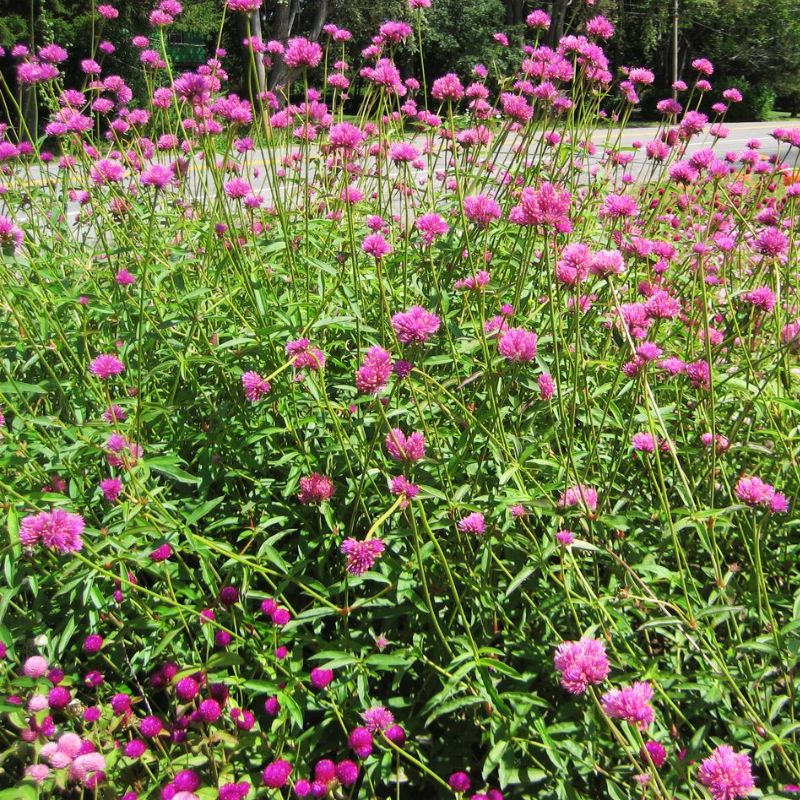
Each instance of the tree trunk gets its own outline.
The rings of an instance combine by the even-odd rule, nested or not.
[[[278,2],[273,33],[273,38],[285,44],[290,35],[293,19],[292,10],[293,0],[286,0],[282,2]],[[282,58],[276,58],[269,76],[269,88],[274,91],[285,86],[288,79],[289,71]]]
[[[317,0],[318,4],[316,13],[309,37],[313,41],[318,40],[326,21],[328,13],[328,0]]]
[[[264,91],[266,87],[266,77],[262,54],[255,54],[255,61],[257,84],[257,92],[260,93]],[[260,10],[256,10],[250,13],[250,25],[251,37],[255,38],[259,40],[263,40]]]

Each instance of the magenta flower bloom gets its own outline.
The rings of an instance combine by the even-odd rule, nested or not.
[[[326,361],[325,355],[318,348],[311,346],[310,341],[304,337],[300,339],[291,341],[286,344],[285,348],[288,355],[293,358],[293,365],[299,369],[309,369],[313,371],[322,369],[325,365]]]
[[[114,502],[120,495],[123,489],[123,484],[121,479],[116,477],[111,477],[102,480],[99,485],[105,499],[110,502]]]
[[[538,9],[529,13],[526,19],[526,24],[533,29],[548,30],[551,24],[551,18],[549,14],[543,10]]]
[[[246,397],[249,402],[254,403],[258,401],[272,390],[270,383],[256,372],[252,371],[248,371],[242,375],[241,380]]]
[[[251,13],[261,8],[262,0],[226,0],[226,5],[229,11],[244,13]]]
[[[768,257],[777,258],[783,256],[787,252],[789,245],[789,237],[776,227],[768,227],[759,233],[755,240],[755,247],[758,252]]]
[[[81,551],[83,544],[81,535],[85,527],[85,520],[78,514],[67,512],[60,508],[56,508],[48,511],[26,517],[20,522],[19,537],[21,542],[24,546],[31,547],[38,543],[62,553],[67,553]]]
[[[420,490],[419,486],[410,482],[406,477],[402,475],[394,476],[390,481],[390,492],[394,495],[403,496],[404,500],[400,503],[400,508],[407,508],[410,500],[414,498],[419,494]]]
[[[449,73],[444,76],[436,79],[433,84],[431,90],[431,94],[434,99],[441,101],[449,101],[456,102],[462,99],[464,95],[464,89],[457,75],[453,73]]]
[[[529,363],[536,357],[538,338],[536,334],[523,328],[509,328],[502,331],[498,340],[498,352],[509,361],[515,363]]]
[[[662,767],[666,760],[667,756],[667,752],[664,746],[655,740],[651,740],[646,742],[640,754],[642,759],[646,761],[645,754],[652,760],[654,766],[658,769]]]
[[[734,489],[734,493],[739,501],[751,507],[762,507],[773,513],[783,513],[788,511],[789,505],[786,497],[781,493],[776,491],[772,485],[765,482],[756,476],[744,476],[738,481]]]
[[[315,472],[308,476],[300,478],[300,491],[298,494],[298,498],[301,503],[306,504],[323,502],[329,500],[335,491],[335,487],[331,478]]]
[[[651,453],[654,452],[656,445],[656,440],[649,432],[638,432],[632,436],[632,445],[634,450],[641,452]]]
[[[322,48],[318,43],[310,41],[303,37],[295,37],[288,41],[284,54],[284,60],[287,66],[292,69],[296,69],[305,67],[310,68],[314,68],[320,63],[323,53]]]
[[[362,246],[362,250],[377,260],[382,258],[392,252],[392,247],[380,233],[374,233],[365,237]]]
[[[559,508],[567,508],[579,506],[590,512],[596,511],[598,499],[597,491],[590,487],[583,485],[575,485],[568,488],[564,491],[559,499],[557,504]]]
[[[451,774],[448,780],[448,783],[450,787],[454,792],[463,793],[468,791],[471,785],[471,781],[467,773],[462,771],[459,771]]]
[[[354,576],[361,576],[370,569],[384,551],[386,545],[380,538],[372,538],[368,540],[358,540],[354,538],[347,538],[342,544],[340,550],[347,558],[346,570]]]
[[[313,687],[320,690],[325,688],[334,680],[334,673],[332,669],[317,668],[313,668],[310,673],[310,681]]]
[[[653,696],[653,689],[649,682],[638,681],[629,686],[610,690],[603,695],[601,699],[602,708],[609,717],[625,720],[644,731],[654,720],[656,714],[650,703]]]
[[[538,377],[537,381],[539,388],[540,396],[542,400],[549,401],[554,396],[555,390],[555,381],[549,373],[544,373]]]
[[[719,745],[710,756],[703,760],[698,771],[698,779],[702,785],[706,787],[714,800],[734,800],[747,797],[755,788],[755,784],[751,770],[751,764],[749,756],[743,753],[736,753],[729,745]]]
[[[114,376],[121,374],[125,370],[125,366],[121,360],[114,354],[101,354],[94,359],[90,365],[90,373],[102,380],[106,380]]]
[[[431,246],[437,238],[446,234],[449,230],[449,226],[439,214],[433,213],[428,213],[417,218],[415,222],[415,227],[420,233],[424,242],[427,246]]]
[[[335,149],[340,149],[350,153],[355,150],[363,143],[367,136],[361,129],[352,123],[342,122],[331,126],[329,133],[329,139],[331,146]]]
[[[406,311],[397,313],[391,318],[391,322],[399,341],[403,344],[423,344],[438,331],[441,323],[439,317],[421,306],[416,305],[411,307]]]
[[[126,269],[122,268],[116,273],[115,278],[118,285],[123,286],[129,286],[136,282],[136,277]]]
[[[172,169],[159,163],[155,163],[142,173],[139,180],[142,186],[151,186],[161,191],[173,182],[175,175]]]
[[[152,561],[157,563],[170,559],[173,553],[171,546],[167,543],[164,543],[152,551],[149,556]]]
[[[356,373],[355,383],[359,391],[365,394],[376,394],[383,389],[392,373],[392,359],[389,352],[378,346],[372,346],[366,353],[362,363]]]
[[[372,753],[373,747],[373,737],[370,731],[365,727],[356,727],[350,733],[348,740],[348,744],[358,758],[365,759]]]
[[[394,722],[394,714],[383,706],[376,706],[365,711],[361,715],[367,729],[374,733],[384,730],[391,726]]]
[[[492,198],[482,194],[468,196],[464,198],[463,207],[465,215],[468,219],[481,227],[485,227],[495,220],[499,219],[502,213],[501,208],[498,202]]]
[[[461,532],[470,533],[477,535],[481,535],[485,532],[486,526],[484,515],[478,512],[473,512],[468,515],[459,521],[458,528]]]
[[[0,245],[6,245],[10,247],[13,253],[21,245],[24,237],[22,230],[10,219],[4,216],[0,216]]]
[[[604,16],[599,15],[587,21],[586,26],[587,34],[602,39],[609,39],[614,35],[615,29],[612,23]]]
[[[360,770],[357,764],[349,760],[342,760],[335,767],[336,777],[343,786],[350,786],[354,784],[358,778]]]
[[[283,759],[277,759],[266,766],[261,774],[265,785],[270,788],[277,789],[283,788],[286,784],[292,769],[291,764],[287,761]]]
[[[748,303],[766,313],[770,312],[774,309],[776,302],[776,296],[769,286],[764,285],[745,293],[742,297]]]
[[[545,182],[537,189],[527,187],[523,189],[519,199],[519,204],[511,209],[509,216],[510,221],[520,225],[551,228],[560,233],[568,233],[573,229],[569,217],[571,198],[570,192],[559,190],[549,182]]]
[[[420,460],[425,456],[426,446],[424,435],[420,432],[413,432],[407,436],[399,428],[395,428],[387,434],[385,441],[386,448],[391,458],[396,461],[402,461],[415,462]]]
[[[47,674],[48,666],[47,660],[41,656],[31,656],[24,662],[22,671],[25,676],[33,678],[38,678]]]
[[[597,685],[602,683],[608,676],[610,669],[609,660],[602,642],[590,637],[583,637],[577,641],[565,641],[557,647],[554,657],[554,666],[561,674],[561,685],[569,692],[576,695],[584,693],[589,685]]]

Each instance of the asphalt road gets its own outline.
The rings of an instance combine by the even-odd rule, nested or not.
[[[779,122],[766,122],[731,123],[724,126],[729,129],[728,137],[714,142],[709,133],[693,138],[688,144],[687,155],[710,146],[719,157],[730,151],[741,152],[751,139],[760,139],[759,154],[768,157],[778,152],[778,143],[769,135],[776,127],[792,127],[794,123],[783,124]],[[655,136],[657,129],[653,127],[629,127],[619,135],[615,131],[598,130],[592,138],[598,149],[597,155],[587,158],[586,172],[588,182],[588,168],[600,159],[604,142],[608,140],[624,149],[630,149],[636,140],[645,144]],[[270,203],[271,189],[265,169],[270,153],[263,150],[250,153],[247,160],[249,174],[244,175],[251,183],[255,192],[264,198],[265,203]],[[636,178],[641,176],[652,162],[647,161],[643,147],[635,153],[634,159],[626,170]],[[47,182],[42,166],[32,168],[27,178],[17,183],[13,180],[8,182],[10,186],[43,185]],[[206,169],[201,161],[194,161],[189,173],[195,190],[199,190],[203,180],[200,174]],[[511,159],[514,141],[510,139],[495,156],[499,166]],[[80,214],[79,204],[70,200],[67,204],[67,215],[71,222]],[[441,152],[433,166],[434,171],[445,167],[446,154]],[[312,170],[307,177],[308,182],[313,185],[315,176]],[[210,185],[204,190],[213,196],[215,192],[214,186]],[[47,170],[52,177],[58,172],[53,165]],[[63,207],[63,197],[54,204]],[[257,168],[260,174],[257,178],[252,175]],[[786,154],[786,146],[781,146],[781,152]],[[277,157],[288,151],[277,151]],[[306,175],[300,175],[301,180],[306,181]]]

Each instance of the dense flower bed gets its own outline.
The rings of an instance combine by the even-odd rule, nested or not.
[[[182,10],[176,0],[163,0],[150,16],[156,34],[136,37],[150,97],[144,106],[102,63],[114,44],[99,40],[81,88],[61,85],[62,47],[13,48],[18,75],[49,107],[47,148],[4,130],[0,293],[3,526],[0,669],[3,799],[49,797],[197,800],[267,797],[670,798],[785,796],[800,789],[796,710],[800,306],[797,299],[798,129],[775,129],[767,139],[726,147],[725,113],[741,96],[735,88],[712,87],[713,65],[695,59],[692,82],[659,104],[663,122],[628,144],[623,130],[652,72],[623,67],[618,83],[602,49],[614,25],[586,9],[555,50],[538,43],[549,16],[534,10],[515,74],[476,64],[471,84],[454,74],[418,80],[400,72],[424,37],[425,0],[411,0],[407,21],[385,22],[356,69],[346,31],[328,26],[324,41],[250,42],[253,60],[282,58],[294,72],[284,97],[264,91],[254,106],[227,90],[223,52],[193,73],[172,74],[164,53],[164,31]],[[358,86],[362,112],[345,119],[342,104]],[[247,13],[259,2],[228,0],[226,14]],[[100,5],[98,34],[116,9]]]

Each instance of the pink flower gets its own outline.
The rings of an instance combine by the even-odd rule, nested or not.
[[[481,227],[485,227],[495,220],[499,219],[502,213],[501,208],[498,202],[492,198],[486,195],[472,195],[464,198],[463,205],[465,215],[468,219]]]
[[[351,123],[343,122],[331,126],[329,133],[329,139],[331,146],[335,149],[340,149],[351,152],[360,146],[368,136],[359,128]]]
[[[9,245],[14,252],[21,245],[24,237],[22,230],[18,226],[14,224],[12,220],[4,216],[0,216],[0,245]]]
[[[143,186],[152,186],[158,190],[162,190],[171,184],[175,177],[174,172],[168,167],[158,163],[155,163],[142,173],[139,180]]]
[[[251,13],[261,8],[262,0],[226,0],[226,5],[229,11],[244,13]]]
[[[609,39],[614,35],[615,29],[612,23],[606,18],[600,15],[587,21],[586,26],[587,35],[602,39]]]
[[[48,668],[48,662],[43,656],[31,656],[24,662],[22,671],[25,676],[32,678],[37,678],[42,677],[47,674]]]
[[[404,475],[394,476],[390,481],[390,492],[394,495],[403,496],[404,500],[399,507],[403,509],[408,507],[409,501],[418,495],[420,491],[419,486],[410,482]]]
[[[395,428],[387,434],[385,441],[386,448],[391,458],[396,461],[402,461],[415,462],[422,459],[425,455],[426,445],[424,435],[420,432],[413,432],[406,437],[400,428]]]
[[[755,783],[752,775],[750,757],[745,753],[736,753],[729,745],[720,745],[713,751],[711,755],[702,761],[697,775],[699,782],[708,789],[714,800],[734,800],[747,797],[755,788]]]
[[[103,380],[107,380],[113,376],[121,374],[125,370],[125,366],[121,360],[114,354],[101,354],[94,359],[90,365],[90,373]]]
[[[656,444],[655,438],[649,432],[638,432],[632,436],[632,446],[635,451],[651,453],[655,450]]]
[[[173,551],[171,547],[168,543],[164,543],[152,551],[149,556],[152,561],[157,563],[168,560],[172,557]]]
[[[462,794],[470,790],[471,782],[468,774],[462,771],[458,771],[451,774],[448,779],[448,784],[453,791]]]
[[[334,680],[334,671],[331,669],[317,668],[313,668],[310,673],[310,681],[313,687],[317,689],[324,689]]]
[[[485,532],[486,526],[484,515],[478,512],[473,512],[468,515],[459,521],[458,528],[461,532],[470,533],[477,535],[481,535]]]
[[[714,69],[712,62],[705,58],[698,58],[691,61],[691,66],[701,74],[707,76],[712,76]]]
[[[609,717],[625,720],[644,731],[654,720],[655,713],[650,703],[653,696],[653,690],[650,682],[635,682],[631,685],[620,689],[612,689],[605,693],[601,699],[602,708]]]
[[[314,472],[309,476],[300,478],[300,491],[298,494],[298,498],[301,503],[306,504],[317,502],[323,502],[329,500],[334,493],[335,489],[333,482],[330,477]]]
[[[275,789],[279,789],[285,786],[287,782],[292,769],[291,765],[287,760],[279,759],[272,762],[265,767],[262,773],[262,777],[264,782],[267,787]]]
[[[287,354],[293,358],[293,364],[296,368],[301,369],[319,370],[325,366],[326,360],[325,355],[317,348],[312,346],[307,338],[302,338],[287,343],[285,347]]]
[[[371,732],[365,727],[356,727],[350,733],[348,739],[348,745],[358,757],[363,759],[368,757],[372,753],[373,747],[373,738]]]
[[[536,334],[523,328],[509,328],[502,331],[498,340],[498,352],[509,361],[515,363],[529,363],[535,358],[537,351],[537,344],[538,338]]]
[[[457,75],[453,73],[449,73],[444,76],[436,79],[433,84],[431,90],[431,96],[435,99],[441,101],[449,101],[456,102],[462,99],[464,95],[464,89]]]
[[[415,226],[420,233],[425,244],[431,246],[437,238],[444,235],[449,231],[449,227],[445,221],[439,214],[433,213],[428,213],[417,218],[415,222]]]
[[[283,57],[286,64],[289,68],[294,69],[305,67],[312,68],[316,67],[320,63],[322,56],[322,48],[318,43],[310,41],[303,37],[295,37],[288,41]]]
[[[646,761],[646,756],[648,756],[656,768],[660,769],[666,761],[667,753],[665,747],[655,740],[651,740],[646,742],[640,753],[642,759]]]
[[[392,373],[392,360],[389,352],[378,346],[372,346],[366,353],[362,363],[356,373],[355,383],[359,391],[365,394],[376,394],[383,389]]]
[[[128,286],[133,284],[136,280],[135,276],[126,269],[122,267],[116,274],[115,279],[118,285],[123,286]]]
[[[114,502],[120,495],[123,489],[123,483],[121,479],[116,477],[111,477],[102,480],[99,485],[105,499],[110,502]]]
[[[391,711],[382,706],[376,706],[363,712],[361,716],[365,723],[367,729],[374,733],[384,730],[391,726],[394,721],[394,716]]]
[[[408,311],[395,314],[390,320],[399,341],[403,344],[423,344],[433,335],[437,332],[440,326],[440,321],[439,317],[420,306],[412,306]]]
[[[248,371],[242,375],[241,380],[247,400],[254,404],[271,391],[271,387],[270,383],[256,372],[252,371]]]
[[[347,558],[346,570],[355,577],[362,575],[370,569],[386,548],[384,542],[378,538],[373,538],[366,540],[358,540],[354,538],[346,538],[339,549]]]
[[[776,303],[776,296],[769,286],[763,285],[753,290],[743,294],[743,298],[746,302],[767,313],[771,312],[774,308]]]
[[[625,270],[625,263],[622,254],[616,250],[601,250],[593,255],[589,269],[592,274],[600,276],[617,275],[622,274]]]
[[[603,643],[590,637],[582,637],[579,641],[565,641],[557,647],[554,657],[554,666],[561,674],[561,685],[572,694],[580,694],[586,691],[588,686],[601,684],[608,676],[610,669],[609,661]]]
[[[555,392],[555,382],[551,375],[547,373],[544,373],[538,377],[538,382],[539,390],[541,399],[547,401],[553,397]]]
[[[25,776],[38,784],[43,783],[47,778],[49,776],[50,770],[48,766],[40,763],[41,764],[33,764],[26,767]]]
[[[377,260],[382,258],[392,252],[392,247],[380,233],[374,233],[366,236],[362,244],[362,250]]]
[[[779,492],[771,485],[763,481],[757,476],[741,477],[734,489],[735,496],[743,503],[752,507],[763,507],[774,513],[783,513],[788,510],[788,502],[785,496]]]
[[[106,769],[106,762],[101,753],[92,752],[77,756],[69,767],[69,777],[85,786],[89,786],[93,778]]]
[[[570,192],[559,190],[549,182],[545,182],[537,189],[527,187],[523,189],[519,199],[519,204],[510,210],[509,220],[519,225],[549,227],[560,233],[568,233],[573,229],[569,217],[571,198]]]
[[[83,544],[81,535],[85,527],[85,520],[78,514],[67,512],[60,508],[56,508],[48,511],[26,517],[20,522],[19,537],[21,542],[24,546],[31,547],[40,542],[45,546],[56,550],[61,553],[67,553],[81,551]]]
[[[628,217],[635,217],[638,213],[638,208],[635,199],[629,195],[611,193],[605,199],[604,204],[601,210],[601,215],[616,219]]]
[[[111,20],[118,18],[119,12],[114,6],[107,4],[101,4],[96,8],[99,14],[106,19]]]
[[[548,30],[551,24],[551,19],[549,14],[543,10],[537,9],[528,14],[526,18],[526,24],[533,29]]]
[[[575,485],[568,488],[564,491],[559,499],[557,504],[559,508],[566,508],[579,506],[591,512],[596,511],[598,499],[597,491],[590,487],[583,485]]]

